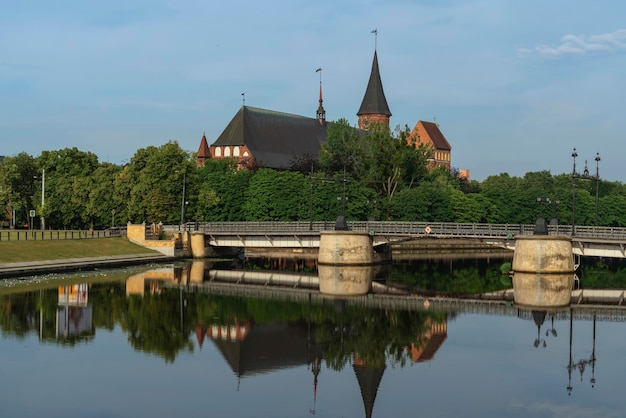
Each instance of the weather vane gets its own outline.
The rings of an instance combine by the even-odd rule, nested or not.
[[[376,28],[374,29],[370,32],[375,34],[375,51],[377,48],[377,37],[378,31]]]
[[[242,92],[241,94],[243,102],[243,106],[245,106],[245,92]]]

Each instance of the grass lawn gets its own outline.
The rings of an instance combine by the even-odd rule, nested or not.
[[[70,258],[98,257],[102,256],[135,254],[148,253],[154,253],[154,251],[132,243],[128,239],[121,237],[114,237],[112,238],[74,239],[60,240],[42,240],[36,241],[32,240],[26,241],[0,241],[0,264],[18,262],[24,262]]]

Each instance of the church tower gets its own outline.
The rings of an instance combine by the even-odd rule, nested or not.
[[[357,114],[358,118],[358,128],[364,130],[368,130],[370,125],[374,123],[384,124],[389,127],[391,114],[385,97],[379,70],[376,47],[375,48],[373,62],[370,77],[364,97],[359,110]],[[377,29],[372,31],[377,37]]]
[[[320,80],[319,101],[319,105],[316,113],[316,117],[320,125],[324,126],[326,121],[326,115],[325,110],[323,106],[322,89],[322,80],[321,76],[322,68],[319,68],[315,71],[320,73]]]
[[[199,148],[196,157],[197,158],[196,163],[198,167],[201,167],[205,165],[205,161],[211,158],[211,156],[209,148],[205,134],[203,132],[203,134]]]

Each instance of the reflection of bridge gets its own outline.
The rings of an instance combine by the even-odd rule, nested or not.
[[[534,225],[508,224],[393,222],[373,221],[369,222],[348,222],[349,228],[355,231],[368,231],[373,237],[375,246],[385,244],[395,244],[407,241],[429,239],[434,240],[457,239],[470,240],[481,244],[510,249],[515,249],[515,235],[533,235]],[[197,224],[197,233],[205,233],[207,244],[216,247],[269,248],[319,248],[320,231],[333,229],[334,225],[329,222],[218,222]],[[548,228],[551,235],[572,236],[573,251],[576,255],[626,258],[626,228],[577,226],[573,237],[571,225],[549,225]]]
[[[158,293],[164,287],[175,287],[188,292],[205,292],[229,295],[274,298],[290,300],[304,300],[310,297],[321,300],[327,298],[319,293],[319,281],[317,273],[308,273],[266,270],[224,269],[212,269],[206,261],[197,260],[182,267],[164,267],[136,274],[127,279],[126,288],[127,294]],[[396,309],[424,309],[474,313],[489,313],[503,315],[516,315],[516,308],[512,310],[513,294],[512,289],[460,298],[434,297],[426,297],[382,281],[373,280],[371,295],[350,297],[347,303]],[[607,320],[626,321],[626,289],[574,289],[572,293],[571,305],[578,312],[593,311],[603,312],[599,316]]]
[[[297,301],[326,301],[329,297],[320,294],[318,290],[318,276],[314,273],[304,273],[280,271],[230,270],[211,269],[205,261],[198,260],[182,267],[171,267],[140,273],[130,277],[127,282],[127,294],[142,294],[146,291],[157,292],[162,288],[176,288],[184,292],[204,292],[223,295]],[[444,311],[449,312],[489,314],[508,316],[518,315],[519,309],[513,305],[513,293],[512,289],[469,297],[457,298],[423,296],[395,287],[391,284],[374,281],[371,294],[362,296],[352,296],[346,300],[346,304],[370,307],[382,307],[391,309]],[[623,303],[626,290],[598,289],[578,289],[572,291],[572,299],[571,308],[576,319],[587,319],[594,315],[601,321],[613,321],[626,322],[626,307]]]

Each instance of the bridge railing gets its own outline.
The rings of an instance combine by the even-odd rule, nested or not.
[[[477,223],[419,222],[373,221],[349,221],[348,226],[351,230],[360,231],[370,231],[377,234],[394,234],[427,235],[442,237],[495,238],[513,238],[517,235],[533,235],[535,224],[499,224]],[[274,222],[216,222],[188,223],[182,226],[185,230],[212,233],[229,233],[238,232],[250,234],[263,234],[304,233],[308,232],[315,233],[325,230],[334,230],[334,221],[322,221],[308,222],[304,221],[280,222]],[[575,226],[573,235],[571,225],[549,225],[548,230],[551,235],[573,236],[579,238],[626,241],[626,228],[618,227]],[[166,229],[179,230],[178,225],[164,227]]]
[[[350,221],[347,226],[352,230],[372,232],[378,234],[399,234],[444,236],[491,237],[511,237],[518,234],[532,234],[534,225],[508,224],[453,223],[405,222],[371,221]],[[250,233],[269,233],[304,232],[311,231],[315,233],[324,230],[334,230],[334,222],[327,221],[323,222],[318,221],[314,222],[216,222],[193,224],[188,224],[184,227],[189,230],[195,230],[210,233],[229,233],[233,232]]]

